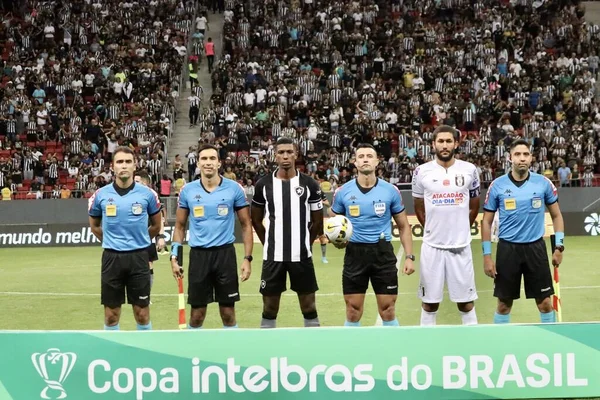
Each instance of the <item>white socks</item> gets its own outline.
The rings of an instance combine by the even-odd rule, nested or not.
[[[463,325],[477,325],[478,323],[475,309],[474,307],[471,311],[467,312],[460,312],[462,320]]]
[[[421,312],[421,321],[420,325],[423,326],[431,326],[436,325],[436,321],[437,311],[435,312],[429,312],[425,311],[422,307]]]
[[[421,315],[420,326],[432,326],[436,325],[437,312],[428,312],[421,308]],[[477,315],[476,317],[475,307],[471,311],[467,312],[460,312],[461,317],[463,325],[478,325]]]

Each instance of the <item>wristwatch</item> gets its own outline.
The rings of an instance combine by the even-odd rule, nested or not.
[[[558,245],[560,246],[555,246],[555,250],[557,250],[562,253],[562,251],[563,253],[565,248],[564,245]]]
[[[253,256],[251,255],[247,256],[245,256],[244,259],[249,261],[250,262],[254,261],[253,260]]]
[[[406,254],[405,259],[409,259],[414,262],[416,259],[417,258],[413,255],[407,255]]]

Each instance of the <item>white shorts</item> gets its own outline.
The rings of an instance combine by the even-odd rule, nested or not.
[[[420,283],[418,291],[418,297],[425,303],[441,303],[443,299],[444,283],[447,282],[450,300],[456,303],[465,303],[473,301],[478,298],[476,290],[471,248],[470,245],[466,247],[458,249],[439,249],[423,243],[421,247],[420,266]]]

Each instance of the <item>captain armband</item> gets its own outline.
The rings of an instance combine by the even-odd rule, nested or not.
[[[469,194],[470,198],[475,198],[480,196],[480,189],[478,186],[477,188],[469,190]]]

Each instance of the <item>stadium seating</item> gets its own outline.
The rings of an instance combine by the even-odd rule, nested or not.
[[[353,144],[363,141],[372,142],[383,157],[380,166],[382,176],[397,184],[408,183],[415,166],[432,158],[430,131],[443,122],[461,130],[462,143],[458,155],[483,167],[486,159],[491,161],[489,171],[482,169],[482,179],[488,181],[505,172],[509,165],[499,140],[505,145],[519,136],[530,140],[538,161],[542,161],[542,140],[547,144],[549,163],[533,163],[537,172],[551,171],[552,179],[558,182],[557,171],[563,159],[572,170],[578,162],[578,177],[562,185],[584,186],[600,184],[598,163],[591,164],[592,178],[584,179],[584,149],[570,146],[565,157],[553,153],[555,143],[572,143],[572,138],[592,139],[591,151],[598,159],[598,133],[600,129],[595,83],[598,70],[598,58],[589,52],[600,40],[598,26],[584,23],[583,10],[578,2],[478,1],[469,6],[463,1],[446,2],[369,0],[360,2],[309,4],[290,1],[268,6],[260,12],[242,6],[240,1],[226,2],[227,10],[224,32],[224,54],[213,77],[212,105],[199,120],[214,121],[217,114],[226,116],[231,109],[237,117],[225,130],[207,124],[202,129],[226,137],[222,143],[233,161],[235,177],[245,186],[249,180],[255,181],[259,162],[248,168],[247,158],[251,151],[273,157],[273,139],[290,135],[301,147],[303,169],[322,181],[339,171],[346,170],[337,180],[341,183],[352,177],[351,157]],[[239,122],[244,114],[255,117],[262,108],[270,113],[264,124]],[[418,152],[413,161],[406,151],[411,141]],[[556,34],[544,39],[540,32],[549,27]],[[563,80],[553,80],[551,67],[556,67]],[[483,143],[483,152],[474,152],[479,141]],[[308,111],[298,110],[299,103],[304,103]],[[541,124],[532,116],[543,115]],[[285,131],[290,121],[295,129]],[[335,110],[342,105],[343,114]]]
[[[579,1],[548,0],[544,2],[479,0],[468,6],[463,0],[439,2],[411,0],[399,1],[370,0],[335,4],[303,3],[293,0],[268,4],[261,10],[245,7],[242,0],[227,0],[221,54],[212,75],[213,95],[199,118],[202,136],[212,131],[236,179],[248,188],[259,176],[260,167],[268,173],[273,156],[274,138],[288,135],[298,143],[301,155],[297,168],[334,187],[353,177],[352,147],[362,141],[373,143],[382,156],[379,175],[405,189],[415,166],[432,158],[431,131],[443,123],[460,129],[462,142],[457,155],[480,166],[482,181],[490,181],[508,170],[506,146],[518,137],[530,140],[536,161],[531,169],[545,174],[562,186],[600,186],[599,151],[600,114],[596,83],[600,61],[592,51],[600,42],[600,26],[585,22],[585,10]],[[83,34],[59,28],[51,40],[32,40],[23,29],[1,31],[2,56],[7,62],[0,85],[5,98],[17,98],[19,84],[26,89],[24,106],[34,101],[35,77],[18,72],[24,62],[43,59],[45,101],[55,103],[59,115],[70,112],[57,95],[56,75],[50,73],[60,61],[50,55],[55,51],[75,61],[77,52],[93,52],[95,63],[93,87],[83,83],[89,69],[74,62],[65,93],[65,103],[92,108],[78,125],[71,116],[44,124],[49,131],[40,135],[39,126],[31,127],[20,116],[17,125],[20,149],[12,138],[7,117],[11,110],[6,101],[0,126],[0,158],[8,159],[29,149],[39,149],[41,164],[55,157],[60,167],[57,183],[85,195],[103,183],[79,168],[86,185],[82,191],[66,172],[65,158],[72,159],[71,129],[86,135],[91,117],[99,118],[107,131],[116,116],[118,144],[128,144],[141,153],[148,151],[137,146],[138,130],[146,130],[152,143],[148,152],[164,151],[155,123],[161,112],[173,121],[171,91],[185,60],[174,48],[187,42],[193,13],[189,3],[167,3],[165,12],[156,14],[162,32],[137,34],[138,43],[144,44],[131,53],[152,64],[109,65],[107,55],[113,55],[112,44],[125,44],[119,35],[95,37],[114,27],[102,14],[107,10],[79,1],[53,8],[50,1],[41,1],[34,16],[31,2],[24,13],[14,15],[10,26],[42,26],[48,21],[57,28],[66,11],[75,14],[86,11],[99,16],[97,26]],[[144,26],[147,16],[137,9],[124,9],[113,15],[118,20]],[[14,195],[26,192],[27,185],[0,174],[0,186],[12,185]],[[120,89],[124,75],[136,82],[132,96],[114,93]],[[164,79],[151,91],[141,76],[149,70]],[[572,170],[572,180],[560,182],[558,171],[563,161]],[[140,128],[130,117],[146,115],[148,128]],[[172,30],[168,43],[161,43],[166,29]],[[150,46],[157,53],[152,59],[144,54]],[[202,59],[202,46],[196,46],[197,54]],[[28,120],[38,122],[34,110]],[[11,160],[11,172],[20,168]],[[206,40],[203,35],[194,35],[194,40]],[[117,103],[118,114],[109,107]],[[230,110],[236,118],[227,118]]]
[[[85,169],[82,162],[90,153],[93,160],[98,152],[103,162],[109,161],[107,134],[114,134],[118,144],[130,146],[141,154],[159,153],[160,168],[150,171],[158,175],[166,168],[165,139],[167,133],[158,122],[163,116],[171,122],[175,120],[174,96],[179,90],[184,59],[174,47],[187,44],[192,17],[195,11],[194,3],[138,1],[139,7],[128,1],[113,9],[114,2],[95,3],[78,0],[58,4],[44,0],[26,2],[20,9],[8,14],[0,31],[1,57],[6,63],[0,74],[1,113],[0,120],[0,187],[10,187],[16,199],[40,198],[34,193],[30,195],[31,179],[24,179],[26,166],[34,170],[34,180],[40,183],[44,198],[51,198],[55,183],[69,189],[78,196],[88,196],[102,183],[95,179],[93,168]],[[78,168],[82,183],[77,187],[77,178],[68,176],[66,158]],[[58,176],[55,181],[50,175],[49,163],[54,157],[58,163]],[[84,13],[94,22],[81,24],[81,17]],[[150,147],[139,147],[139,140],[149,141]],[[46,119],[38,113],[40,104],[46,112]],[[102,132],[93,126],[92,120],[97,120]],[[28,150],[32,152],[33,158],[29,161],[25,155]],[[43,28],[52,25],[54,32],[45,32]],[[91,139],[92,146],[86,146],[86,139]],[[20,156],[20,161],[15,161],[15,152]],[[2,159],[9,162],[2,168]],[[122,46],[129,46],[127,53]]]

